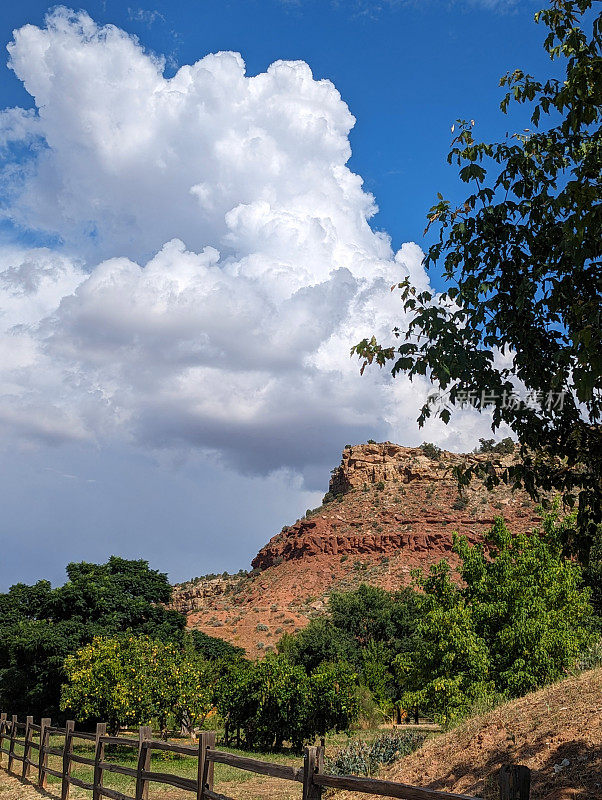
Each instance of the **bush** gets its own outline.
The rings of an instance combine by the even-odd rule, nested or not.
[[[325,760],[325,768],[328,773],[336,775],[345,775],[370,776],[376,773],[380,767],[409,754],[421,746],[427,735],[416,731],[405,731],[397,733],[388,733],[379,735],[371,743],[360,739],[351,742],[334,756]]]
[[[424,455],[433,460],[439,460],[441,457],[442,450],[434,444],[429,442],[424,442],[420,447]]]
[[[582,670],[587,670],[602,666],[602,639],[601,639],[591,645],[582,655],[577,666]]]
[[[496,444],[494,439],[485,439],[483,438],[479,439],[480,445],[475,452],[480,453],[495,453],[505,455],[513,453],[516,446],[514,441],[510,437],[506,437]]]
[[[468,502],[465,498],[459,496],[453,501],[452,508],[455,510],[463,510],[467,508]]]

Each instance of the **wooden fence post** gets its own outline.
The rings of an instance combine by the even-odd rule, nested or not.
[[[9,753],[8,760],[8,771],[12,771],[14,749],[15,743],[15,739],[17,720],[17,715],[12,715],[11,727],[10,734]]]
[[[139,729],[139,751],[137,768],[136,787],[135,796],[136,800],[148,800],[149,788],[149,781],[141,773],[150,771],[151,750],[148,743],[152,737],[152,728],[149,726],[141,726]]]
[[[504,765],[501,770],[499,779],[500,795],[500,800],[529,800],[530,794],[530,769],[525,766],[519,765]]]
[[[38,783],[39,787],[46,789],[47,783],[47,776],[46,769],[48,761],[48,753],[45,751],[48,745],[49,735],[48,729],[51,724],[51,718],[42,718],[40,725],[40,748],[39,752]]]
[[[0,715],[0,748],[2,748],[4,735],[5,730],[7,722],[7,713],[3,711]],[[3,761],[3,754],[0,750],[0,763]]]
[[[316,773],[324,773],[325,745],[325,739],[321,739],[321,745],[317,748],[316,765]]]
[[[93,782],[93,793],[92,800],[101,800],[102,796],[100,792],[103,782],[103,769],[100,763],[104,761],[105,747],[102,737],[106,735],[107,723],[97,723],[96,728]]]
[[[23,757],[24,755],[22,773],[22,778],[28,778],[30,771],[30,766],[29,762],[31,750],[31,739],[33,731],[32,732],[31,726],[33,723],[33,716],[27,716],[26,718],[25,739]]]
[[[198,768],[197,769],[197,800],[203,800],[205,788],[212,791],[214,782],[214,766],[213,762],[208,760],[207,755],[208,750],[215,747],[215,742],[216,736],[215,731],[202,731],[199,735]]]
[[[319,767],[320,756],[318,751],[322,749],[312,746],[305,748],[304,755],[303,784],[303,792],[302,796],[303,800],[320,800],[322,793],[322,789],[313,782],[314,775]]]
[[[68,800],[70,787],[71,755],[73,744],[73,740],[74,720],[67,720],[65,726],[65,738],[63,752],[62,784],[61,789],[61,800]]]

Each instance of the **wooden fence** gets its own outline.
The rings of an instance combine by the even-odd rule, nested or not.
[[[152,739],[151,727],[140,727],[138,738],[107,736],[106,723],[97,723],[96,733],[75,731],[74,721],[67,721],[64,727],[52,727],[50,719],[44,718],[38,726],[29,715],[25,722],[18,722],[16,714],[9,719],[4,712],[0,716],[0,763],[8,756],[7,771],[15,773],[15,762],[21,763],[20,777],[36,783],[41,789],[46,789],[48,774],[61,780],[61,800],[68,800],[71,785],[92,791],[92,800],[148,800],[149,783],[156,782],[194,793],[197,800],[232,800],[214,791],[214,764],[218,763],[259,774],[302,784],[302,800],[320,800],[324,788],[336,789],[408,800],[480,800],[474,797],[422,788],[394,782],[363,777],[330,775],[324,772],[324,747],[305,747],[303,766],[294,767],[236,755],[215,748],[215,732],[201,732],[196,746]],[[151,770],[151,755],[153,750],[197,757],[197,779]],[[500,800],[529,800],[530,771],[524,766],[509,766],[502,769],[500,776]],[[105,760],[106,745],[118,745],[133,748],[137,753],[137,768],[128,767]],[[135,778],[135,797],[103,786],[103,776],[107,771]],[[93,767],[93,783],[81,780],[71,775],[73,764]],[[74,740],[86,741],[94,744],[94,758],[84,757],[73,752]],[[62,770],[56,770],[48,766],[48,755],[62,758]],[[61,748],[49,746],[51,735],[65,737]],[[23,748],[23,753],[15,753],[15,744]],[[24,738],[17,737],[21,731]]]

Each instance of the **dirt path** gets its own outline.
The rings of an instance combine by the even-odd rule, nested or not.
[[[7,772],[6,768],[0,766],[0,800],[40,800],[44,798],[55,800],[60,797],[60,788],[57,794],[41,790],[29,781],[24,781]]]

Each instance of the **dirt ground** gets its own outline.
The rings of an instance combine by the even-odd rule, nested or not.
[[[214,789],[234,800],[300,800],[302,789],[301,784],[257,776],[245,781],[221,782]],[[60,800],[60,783],[50,785],[47,791],[40,790],[36,785],[8,773],[5,768],[0,768],[0,800]],[[194,798],[193,794],[169,787],[151,786],[149,800],[190,800]],[[72,787],[70,793],[71,800],[90,800],[91,793]]]

